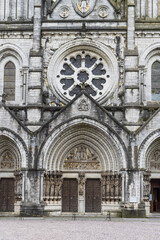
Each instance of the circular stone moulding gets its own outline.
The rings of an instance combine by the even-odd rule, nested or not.
[[[105,102],[113,93],[118,83],[118,66],[116,58],[110,49],[106,46],[99,42],[99,43],[89,40],[76,40],[62,46],[53,56],[49,64],[48,71],[48,78],[49,84],[54,93],[62,102],[66,103],[73,99],[81,90],[81,88],[85,88],[88,93],[96,100],[101,104]]]

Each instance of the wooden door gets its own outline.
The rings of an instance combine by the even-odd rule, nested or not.
[[[62,193],[62,212],[78,212],[78,183],[77,179],[65,179],[63,180]]]
[[[152,179],[151,182],[151,188],[152,200],[150,206],[150,208],[151,212],[160,212],[160,180],[158,179]]]
[[[101,184],[99,179],[89,179],[86,181],[85,192],[85,212],[101,212]]]
[[[14,179],[10,178],[2,178],[0,181],[0,211],[7,212],[13,212],[14,210]]]

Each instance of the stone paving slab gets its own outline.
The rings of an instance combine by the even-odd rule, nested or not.
[[[105,220],[101,221],[92,219],[93,220],[70,220],[51,218],[38,219],[24,218],[0,218],[0,240],[122,240],[160,240],[160,219],[113,219],[110,221]]]

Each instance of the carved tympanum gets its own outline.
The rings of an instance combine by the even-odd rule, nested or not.
[[[2,155],[1,159],[0,163],[1,161],[1,168],[4,169],[14,169],[15,166],[13,165],[15,164],[14,161],[14,156],[8,151],[7,151]]]
[[[74,169],[85,170],[85,169],[90,170],[100,170],[100,162],[98,158],[98,157],[95,152],[88,147],[87,147],[83,145],[79,145],[70,151],[66,158],[64,162],[64,169],[70,169],[70,170]]]

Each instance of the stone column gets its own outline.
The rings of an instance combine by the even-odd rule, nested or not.
[[[85,191],[85,176],[84,174],[80,174],[79,176],[78,187],[78,192],[79,200],[78,200],[79,202],[78,207],[79,205],[79,210],[78,208],[79,213],[85,213],[85,193],[84,195]]]
[[[122,173],[122,203],[126,202],[125,201],[125,173]]]
[[[28,68],[23,68],[21,72],[22,77],[23,81],[22,79],[23,83],[22,84],[22,102],[25,106],[27,99],[27,88],[26,90],[28,75]]]
[[[44,172],[42,172],[40,176],[40,202],[43,202],[43,186],[44,176]]]
[[[25,196],[25,173],[23,171],[22,176],[22,202],[24,202]]]
[[[140,104],[143,104],[145,101],[145,92],[144,85],[145,87],[144,80],[144,66],[139,66],[139,73],[140,87],[141,88],[140,93]]]
[[[143,172],[141,172],[140,175],[140,200],[142,203],[143,199]]]

